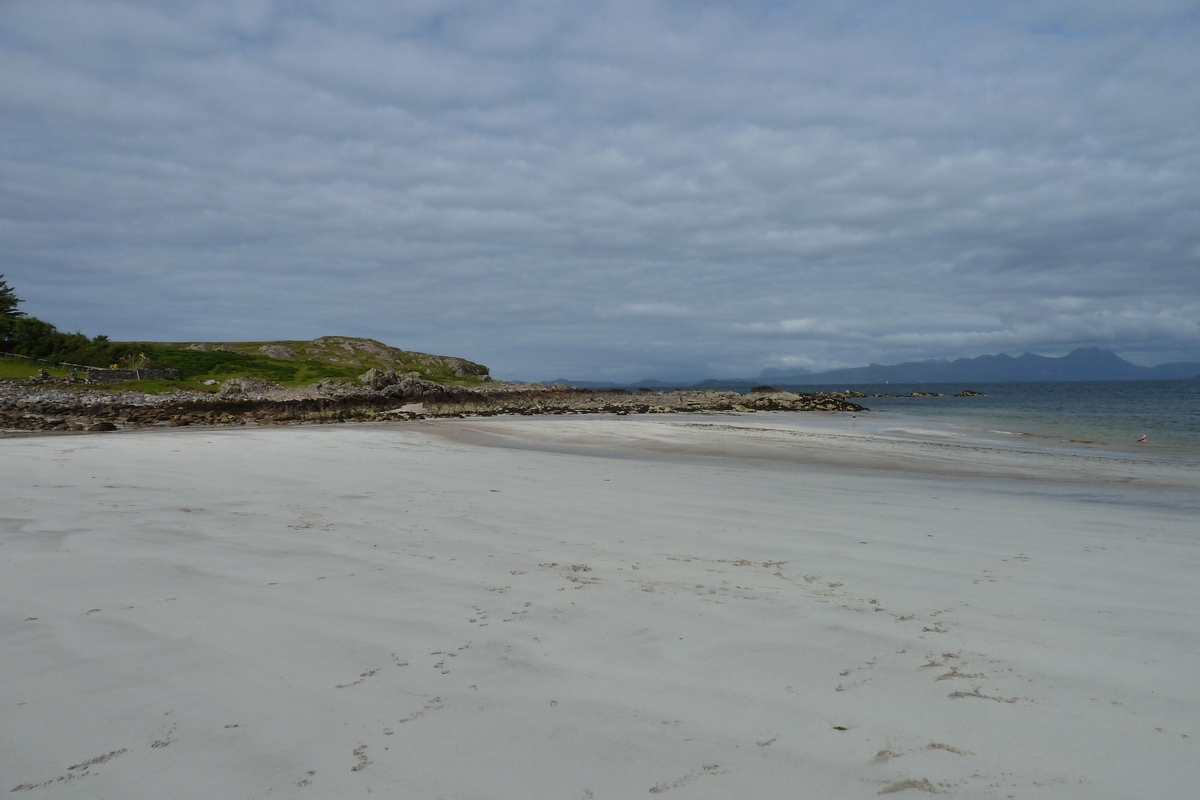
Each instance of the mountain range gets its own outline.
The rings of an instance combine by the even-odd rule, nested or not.
[[[888,365],[872,364],[868,366],[820,372],[773,369],[762,370],[757,379],[712,379],[700,382],[698,386],[732,386],[765,382],[789,385],[923,383],[1150,380],[1169,379],[1200,379],[1200,362],[1175,362],[1149,367],[1135,365],[1106,350],[1099,348],[1079,348],[1062,357],[1046,357],[1028,352],[1016,357],[1003,354],[948,360],[932,360]],[[678,383],[648,380],[630,385],[636,387],[683,387]],[[620,384],[562,381],[586,388],[615,388]]]

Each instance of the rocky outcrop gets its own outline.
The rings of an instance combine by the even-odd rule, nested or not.
[[[987,396],[983,393],[970,390],[965,390],[954,395],[954,397],[980,397]]]
[[[454,377],[473,377],[491,381],[488,367],[461,358],[428,354],[401,350],[374,340],[350,337],[327,336],[314,339],[305,351],[309,356],[322,358],[331,362],[352,365],[382,361],[393,370],[398,365],[418,366],[434,372],[448,371]]]
[[[372,368],[358,377],[365,386],[378,391],[400,382],[401,378],[400,374],[394,369],[389,368],[385,369]]]
[[[292,359],[298,354],[292,349],[283,345],[277,344],[259,346],[260,353],[269,357],[279,359]]]
[[[392,369],[382,369],[374,368],[361,375],[360,379],[365,386],[377,391],[383,396],[399,400],[409,400],[414,401],[430,399],[460,397],[471,397],[474,393],[469,389],[441,384],[424,379],[418,372],[399,373]]]
[[[217,392],[217,396],[221,398],[248,398],[261,393],[275,389],[281,388],[279,384],[267,381],[247,378],[232,378],[225,381]]]
[[[229,379],[214,393],[183,391],[157,395],[129,391],[117,393],[0,381],[0,429],[63,431],[106,430],[155,426],[326,423],[508,414],[539,415],[605,413],[619,415],[712,412],[801,411],[844,412],[866,410],[839,393],[799,394],[779,391],[742,395],[733,392],[703,391],[668,392],[612,390],[593,391],[564,385],[544,386],[492,383],[470,388],[433,383],[415,374],[384,370],[363,375],[364,385],[327,379],[303,389],[289,389],[263,380]]]
[[[311,387],[319,397],[326,398],[345,399],[371,397],[376,391],[368,387],[332,378],[326,378]]]
[[[195,343],[190,345],[184,349],[204,352],[215,351],[228,352],[232,353],[237,352],[232,346],[225,344]]]

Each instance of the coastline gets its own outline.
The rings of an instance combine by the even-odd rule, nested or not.
[[[217,392],[175,391],[157,395],[127,390],[114,393],[86,387],[0,381],[0,436],[9,431],[106,432],[161,426],[181,427],[222,425],[369,422],[520,414],[526,416],[609,413],[617,415],[691,413],[718,411],[750,412],[761,410],[814,411],[860,411],[864,408],[848,399],[859,395],[849,392],[795,394],[776,390],[741,393],[709,391],[631,392],[624,390],[594,391],[567,386],[518,385],[495,382],[473,387],[440,384],[414,377],[368,371],[364,385],[327,381],[296,389],[265,382],[231,378]]]
[[[353,425],[157,428],[103,436],[33,436],[0,440],[5,506],[0,523],[0,701],[6,712],[0,770],[18,796],[223,796],[586,797],[873,797],[886,794],[1045,798],[1190,797],[1200,782],[1200,642],[1196,470],[1187,464],[1047,446],[996,446],[940,427],[822,415],[759,413],[609,417],[493,417]]]
[[[508,418],[441,420],[435,430],[453,441],[475,445],[526,449],[569,454],[754,463],[774,469],[817,467],[857,473],[871,472],[950,477],[1003,479],[1067,483],[1140,485],[1200,491],[1200,459],[1181,459],[1147,450],[1095,448],[1030,437],[1013,437],[921,420],[833,414],[820,415],[780,412],[749,414],[699,414],[669,419],[640,417],[620,418],[597,416],[571,420]]]

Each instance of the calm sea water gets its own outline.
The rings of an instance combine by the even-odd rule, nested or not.
[[[1145,434],[1149,450],[1193,456],[1200,453],[1200,380],[1163,381],[1043,382],[955,384],[901,384],[792,387],[796,391],[842,390],[851,389],[868,394],[868,398],[855,401],[876,412],[931,419],[978,428],[1027,434],[1122,447],[1133,444]],[[874,393],[907,394],[915,391],[944,393],[943,398],[872,397]],[[986,393],[985,397],[957,398],[952,395],[967,389]]]

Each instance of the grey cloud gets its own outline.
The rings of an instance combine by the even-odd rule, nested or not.
[[[272,338],[344,333],[475,358],[512,377],[638,378],[651,374],[750,374],[767,365],[823,366],[1095,344],[1138,353],[1143,362],[1195,357],[1200,285],[1200,104],[1196,99],[1200,23],[1186,3],[1046,2],[991,4],[785,3],[311,2],[49,2],[0,6],[0,110],[8,123],[0,175],[0,237],[10,258],[4,269],[35,312],[62,325],[129,338]],[[99,298],[121,300],[143,311],[116,315]]]

